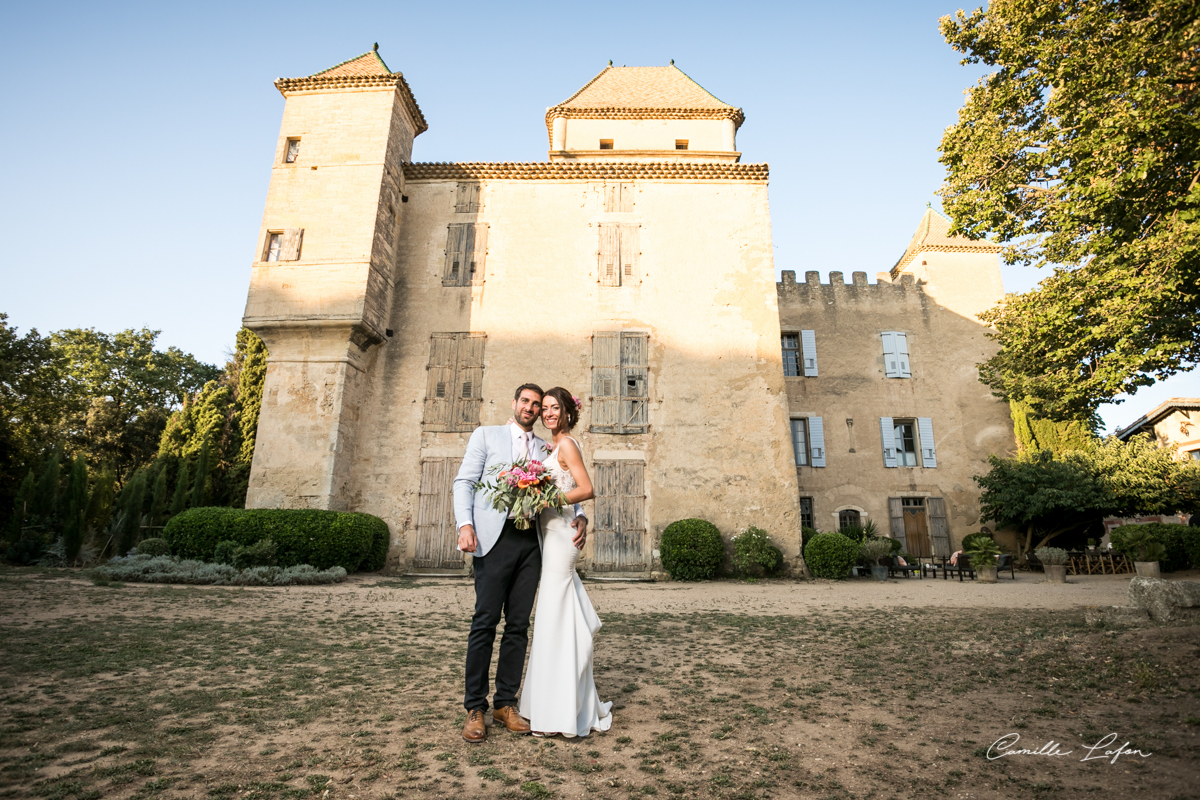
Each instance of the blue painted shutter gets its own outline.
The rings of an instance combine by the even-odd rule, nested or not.
[[[887,417],[881,417],[880,420],[882,447],[885,467],[890,468],[897,468],[896,450],[894,438],[894,429],[893,418]]]
[[[909,355],[907,347],[907,339],[906,334],[897,332],[895,335],[897,366],[900,378],[910,378],[911,374],[909,362]]]
[[[936,458],[935,445],[931,418],[918,418],[917,423],[923,467],[934,468],[937,466]]]
[[[810,442],[811,461],[813,467],[826,467],[825,452],[825,446],[823,430],[823,421],[821,417],[809,417],[808,422]]]
[[[806,377],[818,376],[815,336],[815,332],[811,330],[801,330],[801,339],[803,363],[803,375]]]
[[[882,337],[885,372],[886,376],[890,378],[901,377],[897,355],[896,334],[893,332],[882,332]]]

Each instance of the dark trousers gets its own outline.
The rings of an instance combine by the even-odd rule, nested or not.
[[[516,695],[520,687],[528,643],[528,631],[541,569],[541,553],[535,527],[522,531],[510,520],[505,523],[500,538],[487,554],[473,560],[476,604],[467,646],[464,707],[468,710],[488,709],[489,672],[497,626],[503,613],[505,624],[499,651],[494,702],[496,708],[516,705]]]

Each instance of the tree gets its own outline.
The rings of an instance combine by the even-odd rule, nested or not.
[[[1089,421],[1079,420],[1060,421],[1041,419],[1035,416],[1029,404],[1020,400],[1010,400],[1010,415],[1014,424],[1014,431],[1020,452],[1036,452],[1044,449],[1056,454],[1062,454],[1066,452],[1089,449],[1095,446],[1098,440]]]
[[[0,437],[0,508],[6,507],[15,497],[19,481],[41,456],[47,444],[55,441],[54,429],[62,415],[63,395],[59,369],[61,364],[49,337],[42,337],[35,328],[20,336],[15,328],[8,326],[6,314],[0,313]]]
[[[153,486],[150,516],[150,525],[155,526],[161,525],[166,509],[166,497],[168,480],[166,467],[164,463],[159,468]]]
[[[73,564],[78,555],[82,545],[87,522],[88,500],[88,473],[86,459],[81,455],[74,460],[68,482],[64,500],[64,512],[63,533],[64,553],[68,562]]]
[[[47,460],[35,488],[33,498],[33,512],[43,518],[49,518],[55,516],[59,509],[59,501],[61,486],[61,451],[56,448]]]
[[[208,493],[207,486],[210,469],[210,447],[206,441],[201,447],[197,461],[196,474],[191,499],[191,507],[196,508],[205,506]]]
[[[139,537],[145,500],[146,482],[146,470],[140,467],[126,484],[121,493],[120,506],[122,515],[117,544],[118,554],[123,556],[136,545]]]
[[[1052,275],[1031,292],[1013,296],[980,317],[993,325],[1002,349],[980,367],[981,379],[1003,398],[1026,400],[1039,418],[1092,419],[1098,404],[1195,365],[1200,358],[1200,129],[1200,19],[1191,0],[992,0],[988,9],[941,19],[941,31],[950,45],[966,56],[963,63],[980,63],[996,68],[970,91],[957,123],[945,131],[940,150],[949,174],[941,191],[955,224],[951,234],[998,239],[1008,263],[1055,267]]]
[[[179,469],[176,478],[175,488],[169,510],[169,515],[173,517],[186,509],[188,496],[190,488],[190,480],[188,472],[188,463],[182,459],[179,464]]]
[[[252,460],[256,438],[257,427],[264,391],[268,352],[264,342],[250,330],[242,328],[237,335],[238,352],[244,354],[238,379],[238,425],[241,438],[241,443],[237,460],[248,466]]]

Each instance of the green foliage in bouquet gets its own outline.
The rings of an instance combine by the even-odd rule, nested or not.
[[[475,485],[476,490],[484,493],[495,510],[513,514],[516,529],[529,530],[532,521],[543,511],[549,509],[561,509],[567,504],[565,495],[552,481],[548,472],[542,463],[534,460],[521,459],[508,466],[497,464],[488,471],[496,477],[490,482],[481,481]]]

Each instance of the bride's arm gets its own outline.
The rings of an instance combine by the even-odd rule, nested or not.
[[[567,504],[576,504],[594,498],[593,486],[578,448],[570,438],[564,437],[559,448],[559,461],[570,473],[578,487],[566,493]]]

